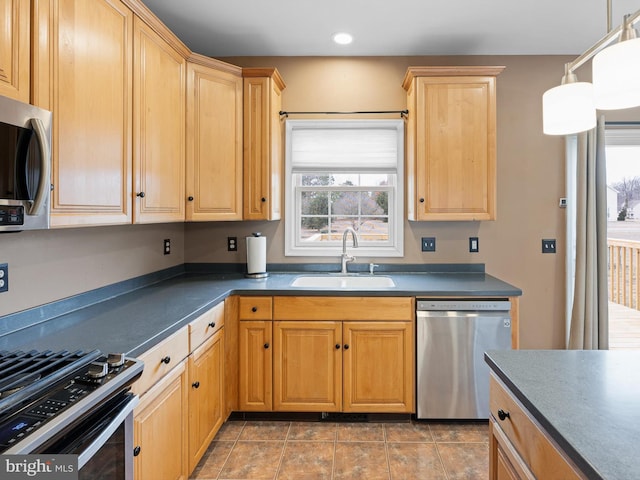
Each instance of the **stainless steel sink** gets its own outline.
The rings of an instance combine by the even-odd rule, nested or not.
[[[336,289],[379,289],[392,288],[396,286],[392,278],[386,276],[372,275],[367,276],[351,275],[311,275],[307,276],[300,276],[293,280],[291,287],[321,288]]]

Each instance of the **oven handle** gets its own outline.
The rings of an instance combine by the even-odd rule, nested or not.
[[[113,434],[123,423],[127,417],[131,414],[139,402],[138,396],[132,396],[129,400],[122,408],[100,435],[84,450],[78,454],[78,469],[80,469],[97,453]]]

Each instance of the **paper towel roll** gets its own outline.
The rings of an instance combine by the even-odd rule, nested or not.
[[[246,237],[247,253],[247,274],[251,276],[261,276],[266,274],[266,251],[267,239],[259,233],[253,233],[251,237]]]

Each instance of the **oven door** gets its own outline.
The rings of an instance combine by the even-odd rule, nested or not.
[[[84,419],[72,429],[52,443],[33,453],[76,454],[78,458],[79,479],[104,480],[133,480],[133,411],[139,400],[137,396],[129,393],[123,393],[111,400]]]

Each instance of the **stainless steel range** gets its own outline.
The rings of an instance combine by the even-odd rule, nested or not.
[[[78,454],[79,478],[128,479],[133,477],[133,410],[139,399],[129,392],[131,384],[142,374],[143,363],[119,354],[103,355],[98,349],[90,352],[12,351],[0,351],[0,454]]]

